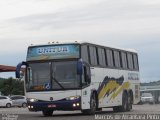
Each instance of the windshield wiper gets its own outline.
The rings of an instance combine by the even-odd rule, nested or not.
[[[54,76],[53,78],[53,74],[55,77],[55,70],[52,69],[52,64],[51,67],[51,79],[55,81],[62,89],[65,89],[58,81]]]
[[[52,78],[62,89],[66,89],[57,81],[57,79],[52,76]]]

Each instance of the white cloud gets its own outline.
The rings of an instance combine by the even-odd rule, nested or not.
[[[79,5],[79,6],[92,3],[95,2],[99,2],[96,0],[92,0],[92,2],[89,0],[88,1],[84,0],[78,1],[80,0],[1,0],[0,3],[0,12],[2,21],[4,19],[14,18],[22,16],[38,14],[41,13],[52,12],[64,10],[66,8],[75,8],[73,7]]]

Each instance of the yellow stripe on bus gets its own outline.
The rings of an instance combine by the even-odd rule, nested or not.
[[[113,93],[110,99],[111,101],[111,99],[115,99],[115,98],[118,94],[122,92],[122,90],[127,89],[129,86],[129,82],[124,82],[120,88],[115,92]]]
[[[110,82],[109,80],[109,83],[103,87],[98,96],[98,98],[99,100],[103,98],[108,91],[109,93],[109,94],[114,90],[118,88],[119,86],[119,85],[115,80],[111,80]]]

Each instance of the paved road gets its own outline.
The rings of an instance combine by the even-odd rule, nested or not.
[[[82,115],[80,111],[71,111],[73,112],[67,111],[55,111],[53,115],[54,116],[48,117],[44,117],[41,112],[29,112],[27,108],[0,108],[0,120],[6,120],[3,118],[6,114],[9,115],[14,115],[18,117],[18,120],[87,120],[104,119],[109,119],[110,116],[110,119],[114,119],[115,115],[121,115],[121,118],[124,115],[136,115],[136,114],[140,115],[149,114],[147,115],[159,114],[157,117],[160,117],[160,109],[160,104],[152,105],[146,104],[144,105],[135,105],[133,106],[133,110],[129,112],[122,113],[116,113],[111,110],[113,109],[103,109],[103,111],[102,112],[98,112],[97,111],[96,116]],[[128,116],[127,116],[122,119],[127,119]],[[152,118],[152,120],[154,120],[157,118]],[[142,117],[144,116],[139,116]]]

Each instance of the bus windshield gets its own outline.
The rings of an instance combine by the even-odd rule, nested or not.
[[[77,62],[75,61],[63,61],[61,62],[52,62],[34,63],[30,63],[27,72],[27,83],[26,87],[27,91],[41,91],[56,90],[73,89],[80,88],[80,77],[81,76],[77,75],[77,67],[76,69]]]

